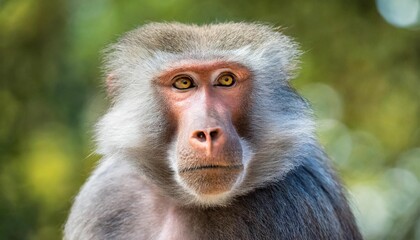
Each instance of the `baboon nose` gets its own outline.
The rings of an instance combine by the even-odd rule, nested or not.
[[[225,134],[224,134],[222,129],[220,128],[208,128],[206,129],[194,130],[190,138],[190,143],[193,148],[199,151],[204,151],[208,154],[211,154],[211,152],[218,148],[222,147],[222,146],[225,142]]]
[[[192,138],[196,139],[197,141],[205,143],[205,142],[210,141],[217,141],[217,139],[220,135],[221,129],[219,128],[210,128],[212,129],[198,130],[194,131],[192,135]]]

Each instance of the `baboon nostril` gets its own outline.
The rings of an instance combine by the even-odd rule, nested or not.
[[[213,141],[214,140],[218,137],[219,133],[218,130],[214,130],[210,132],[210,137]]]
[[[206,141],[206,134],[202,131],[198,131],[196,134],[197,139],[202,142]]]

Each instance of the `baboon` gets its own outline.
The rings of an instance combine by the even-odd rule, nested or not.
[[[64,239],[157,239],[161,240],[232,239],[362,239],[340,183],[330,165],[328,158],[316,138],[309,104],[290,86],[290,80],[294,78],[300,53],[296,43],[277,29],[267,25],[252,23],[225,23],[199,26],[176,23],[149,23],[126,34],[106,50],[105,64],[106,84],[111,103],[109,110],[100,120],[96,129],[97,151],[103,158],[76,198],[64,230]]]

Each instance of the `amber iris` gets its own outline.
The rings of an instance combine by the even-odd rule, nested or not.
[[[217,85],[220,86],[229,87],[234,85],[235,83],[235,79],[233,75],[231,74],[224,74],[220,76],[217,80]]]
[[[177,89],[184,90],[184,89],[188,89],[194,86],[193,82],[190,78],[183,76],[178,78],[177,78],[173,84],[173,87]]]

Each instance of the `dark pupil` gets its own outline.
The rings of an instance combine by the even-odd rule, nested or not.
[[[187,85],[188,84],[188,80],[184,79],[182,81],[183,84]]]

